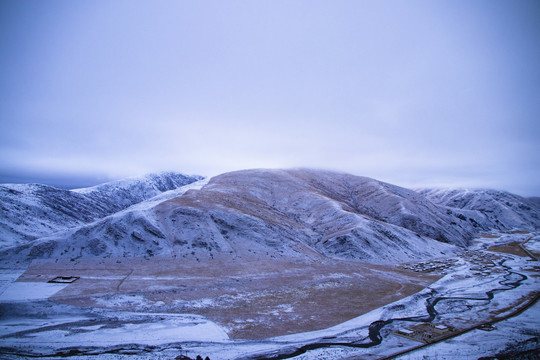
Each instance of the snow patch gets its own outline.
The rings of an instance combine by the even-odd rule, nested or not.
[[[47,299],[55,294],[69,285],[69,284],[46,283],[40,282],[12,282],[0,295],[0,302],[16,302],[21,301],[42,300]]]

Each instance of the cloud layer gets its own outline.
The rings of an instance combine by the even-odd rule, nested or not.
[[[43,3],[25,0],[0,4],[0,120],[0,173],[12,176],[23,173],[118,177],[168,169],[207,175],[244,168],[308,166],[346,171],[408,186],[436,185],[497,187],[528,195],[540,194],[540,141],[540,66],[540,5],[535,1],[446,1],[273,1],[269,2],[227,1],[184,2],[108,1],[78,2],[60,0]]]

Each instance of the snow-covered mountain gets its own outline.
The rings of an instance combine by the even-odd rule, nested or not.
[[[468,210],[476,211],[480,216],[476,215],[475,220],[484,226],[492,229],[505,230],[510,230],[515,228],[534,229],[540,228],[540,203],[534,198],[527,199],[504,191],[490,190],[443,189],[423,189],[418,191],[434,203],[447,207]]]
[[[168,239],[173,240],[173,248],[187,247],[197,254],[200,249],[239,254],[246,251],[246,242],[251,253],[304,254],[315,253],[330,257],[347,258],[375,262],[392,262],[425,256],[434,256],[451,249],[446,243],[466,245],[474,231],[469,222],[460,219],[448,209],[436,206],[415,192],[368,178],[326,171],[301,169],[303,170],[251,170],[228,173],[212,178],[208,184],[198,192],[187,192],[184,196],[172,199],[157,206],[156,214],[162,228]]]
[[[239,258],[252,257],[326,257],[345,258],[382,263],[435,256],[454,251],[455,245],[466,245],[475,231],[469,221],[461,220],[461,212],[435,205],[416,192],[367,178],[318,170],[247,170],[223,174],[213,178],[202,188],[179,193],[164,201],[151,200],[150,205],[144,203],[94,222],[43,238],[15,250],[21,256],[37,257],[126,256],[151,256],[158,255],[205,258],[222,255]]]
[[[72,190],[73,192],[84,195],[88,198],[92,199],[97,202],[106,202],[107,206],[112,210],[111,213],[119,211],[135,204],[151,198],[164,192],[175,189],[199,180],[204,177],[195,175],[195,176],[172,172],[161,172],[163,173],[151,174],[139,177],[133,177],[114,181],[87,188],[77,189]]]
[[[533,205],[536,209],[540,210],[540,197],[528,197],[530,198],[526,198],[527,202]]]
[[[168,190],[174,189],[201,179],[201,176],[190,176],[178,173],[167,172],[115,181],[89,188],[70,190],[59,189],[49,186],[37,184],[0,184],[0,248],[24,244],[30,241],[59,231],[86,224],[124,209],[132,205],[148,199]]]
[[[11,185],[2,187],[3,200],[11,214],[1,218],[20,234],[25,226],[36,229],[25,241],[0,253],[1,258],[28,259],[36,258],[125,257],[161,256],[206,259],[218,256],[226,256],[232,259],[292,257],[301,258],[342,258],[379,263],[393,263],[448,254],[467,244],[478,232],[493,229],[533,228],[538,226],[538,207],[531,201],[503,192],[471,192],[472,198],[466,193],[429,190],[413,191],[369,178],[334,172],[304,169],[284,170],[259,170],[228,172],[208,180],[193,182],[201,178],[172,174],[119,181],[90,188],[67,191],[34,185]],[[39,230],[50,223],[54,231],[35,239]],[[25,212],[25,206],[34,206],[34,212]],[[20,189],[34,189],[32,193]],[[15,222],[24,219],[24,224]]]

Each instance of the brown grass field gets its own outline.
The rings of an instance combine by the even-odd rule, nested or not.
[[[81,277],[51,298],[55,302],[81,306],[89,306],[131,311],[179,313],[192,313],[202,315],[224,327],[231,338],[264,338],[326,328],[358,316],[381,306],[413,294],[437,280],[441,276],[404,270],[393,266],[374,265],[348,261],[327,260],[323,261],[299,262],[288,260],[268,260],[246,261],[218,258],[203,262],[165,258],[139,259],[91,259],[79,261],[34,262],[17,281],[48,281],[58,276],[74,276]]]
[[[491,246],[493,247],[488,248],[488,251],[503,253],[506,253],[523,257],[529,257],[529,255],[519,246],[521,242],[513,242],[511,243],[506,244]]]

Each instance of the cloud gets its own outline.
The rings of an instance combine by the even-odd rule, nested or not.
[[[22,2],[16,6],[3,4],[1,27],[0,49],[4,55],[0,61],[0,171],[12,174],[25,171],[118,177],[168,169],[210,175],[243,168],[310,166],[351,172],[405,185],[423,184],[490,185],[540,195],[537,182],[539,143],[540,46],[536,40],[540,31],[537,2],[524,1],[516,4],[494,1],[440,3],[423,1],[398,2],[342,1],[335,3],[305,1],[258,3],[240,1],[193,3],[163,1],[159,6],[142,1],[75,3],[61,0],[48,5]]]

